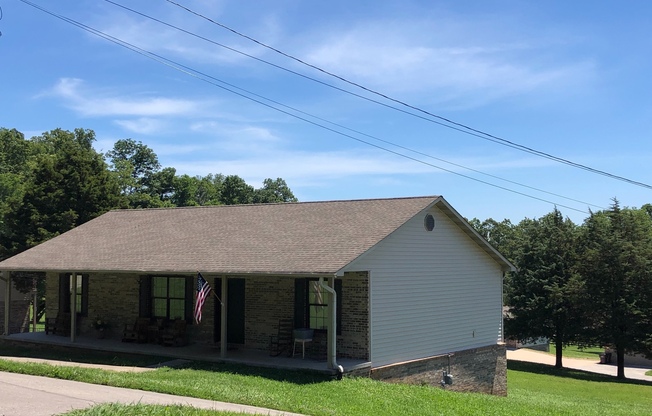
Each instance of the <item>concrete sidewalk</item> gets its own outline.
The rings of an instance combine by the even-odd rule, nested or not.
[[[603,374],[613,376],[617,376],[617,366],[612,364],[600,364],[593,360],[589,359],[581,359],[564,357],[562,361],[564,368],[568,368]],[[555,356],[551,354],[525,348],[514,350],[507,350],[507,360],[531,362],[555,366]],[[625,367],[625,378],[630,379],[642,380],[652,382],[652,376],[647,376],[644,374],[652,369],[648,368],[629,367]]]
[[[85,408],[104,403],[177,405],[192,406],[196,408],[230,411],[248,414],[277,415],[287,415],[300,416],[296,414],[243,405],[137,390],[90,384],[80,382],[28,375],[0,372],[0,415],[25,416],[48,416],[60,414],[76,409]]]

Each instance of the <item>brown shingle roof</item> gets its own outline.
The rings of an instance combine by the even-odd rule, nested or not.
[[[148,272],[190,272],[199,271],[212,273],[333,274],[379,242],[412,217],[438,201],[438,196],[425,197],[277,204],[197,207],[184,208],[111,211],[70,231],[0,263],[0,270]]]

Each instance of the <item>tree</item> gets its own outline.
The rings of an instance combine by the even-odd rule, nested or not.
[[[137,208],[161,207],[166,205],[160,195],[165,194],[171,184],[168,171],[160,173],[160,164],[157,156],[152,149],[140,142],[132,139],[121,139],[116,142],[113,149],[104,155],[110,161],[113,172],[120,185],[121,192],[127,199],[130,207]],[[174,177],[174,169],[171,176]],[[164,179],[168,179],[167,184]]]
[[[577,339],[581,326],[579,310],[577,302],[581,282],[576,270],[577,258],[576,250],[577,226],[568,219],[564,219],[560,211],[556,210],[537,220],[526,222],[525,236],[521,250],[516,259],[517,271],[512,275],[511,290],[508,296],[508,303],[510,307],[510,315],[506,321],[507,331],[522,341],[545,337],[556,342],[556,360],[555,367],[562,368],[562,348]]]
[[[90,130],[77,129],[73,132],[57,129],[32,139],[35,153],[29,160],[30,171],[24,178],[24,192],[20,205],[5,216],[10,243],[5,247],[9,255],[15,254],[77,226],[109,210],[120,206],[119,190],[114,177],[108,170],[102,156],[93,149],[94,132]]]
[[[106,153],[106,157],[110,159],[111,163],[115,166],[116,162],[125,161],[129,161],[132,167],[132,177],[136,179],[144,178],[149,176],[161,168],[158,158],[154,151],[139,141],[137,142],[132,139],[122,139],[115,142],[113,150]]]
[[[611,345],[616,351],[618,368],[617,377],[624,378],[624,357],[626,352],[637,352],[652,356],[652,344],[649,331],[652,327],[652,220],[645,210],[621,208],[615,199],[609,210],[592,213],[583,226],[582,251],[580,271],[583,275],[586,297],[590,303],[590,331],[585,341],[594,345]]]
[[[515,250],[517,246],[515,238],[516,228],[509,219],[504,219],[501,223],[491,218],[481,221],[476,218],[474,218],[468,222],[481,236],[502,254],[512,261],[515,254]]]
[[[236,175],[230,175],[225,177],[221,195],[221,202],[226,205],[243,204],[249,204],[253,202],[254,190],[253,186],[249,185],[240,177]]]
[[[29,146],[29,142],[25,141],[23,134],[14,129],[10,130],[4,128],[0,128],[0,261],[11,254],[12,227],[8,225],[13,221],[8,215],[20,207],[25,190],[24,182],[28,171],[27,162],[30,150]]]
[[[643,211],[647,213],[650,218],[652,218],[652,204],[647,203],[649,204],[644,204],[641,208]]]
[[[268,178],[263,181],[263,187],[259,188],[254,191],[253,202],[256,203],[269,203],[292,202],[297,202],[297,198],[295,197],[283,178],[278,178],[275,180]]]

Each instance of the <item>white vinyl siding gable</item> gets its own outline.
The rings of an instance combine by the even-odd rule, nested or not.
[[[370,270],[371,338],[371,359],[373,367],[478,347],[496,344],[502,340],[502,268],[484,250],[436,206],[427,211],[435,217],[434,231],[426,231],[424,224],[425,212],[414,217],[369,251],[346,267],[345,271]]]

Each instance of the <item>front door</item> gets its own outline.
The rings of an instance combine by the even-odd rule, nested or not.
[[[245,344],[245,279],[239,278],[228,278],[227,283],[228,298],[227,307],[227,342],[233,344]],[[221,338],[221,306],[219,302],[215,302],[215,319],[214,342],[220,342]],[[216,278],[214,286],[218,297],[222,300],[222,283],[221,278]]]

